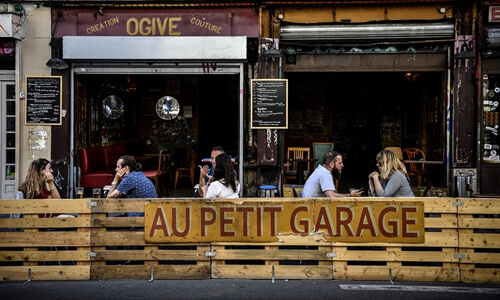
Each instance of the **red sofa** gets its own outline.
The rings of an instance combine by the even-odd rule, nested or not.
[[[107,185],[110,185],[114,178],[116,165],[116,161],[123,155],[127,155],[127,148],[125,144],[119,144],[121,145],[104,146],[100,146],[84,148],[80,149],[80,186],[86,188],[103,187]]]

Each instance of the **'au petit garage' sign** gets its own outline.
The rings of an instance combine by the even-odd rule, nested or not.
[[[203,201],[185,201],[149,202],[145,203],[145,241],[150,243],[217,242],[277,242],[280,235],[320,235],[327,242],[357,242],[425,243],[424,218],[424,204],[420,201],[403,200],[391,201],[366,201],[317,199],[313,200],[265,202],[259,201],[230,201],[226,199],[222,201],[207,202]]]

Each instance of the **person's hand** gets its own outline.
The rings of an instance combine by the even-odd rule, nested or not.
[[[351,192],[350,191],[350,196],[353,197],[360,197],[363,193],[365,191],[361,190],[357,189],[359,190],[355,190]]]
[[[379,179],[379,173],[375,171],[373,172],[369,175],[370,178]]]
[[[45,183],[46,181],[50,186],[53,183],[54,179],[53,174],[49,172],[46,172],[44,175],[45,179]]]
[[[199,164],[200,172],[200,178],[203,179],[206,177],[207,177],[208,173],[208,169],[209,169],[207,165],[201,166]]]
[[[115,176],[115,180],[113,180],[118,182],[122,180],[124,175],[125,175],[126,171],[126,169],[125,168],[121,168],[116,174]]]

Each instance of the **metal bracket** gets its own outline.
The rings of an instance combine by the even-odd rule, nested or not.
[[[453,205],[456,206],[464,206],[464,202],[458,201],[456,202],[454,202]]]
[[[326,253],[326,257],[329,258],[336,258],[337,256],[336,252],[332,252],[330,253]]]
[[[97,206],[97,202],[93,201],[89,202],[87,204],[88,207],[96,207]]]
[[[205,255],[208,257],[214,257],[216,256],[216,252],[214,251],[209,251],[205,252]]]
[[[152,282],[154,279],[154,269],[155,268],[151,267],[150,274],[150,278],[149,282]]]
[[[454,256],[455,259],[465,259],[465,254],[457,253],[455,253]]]
[[[26,282],[23,283],[30,283],[31,281],[31,268],[28,268],[28,275],[27,273],[28,277],[28,278]]]
[[[90,251],[86,252],[86,255],[92,257],[96,257],[97,255],[97,253],[95,252]]]

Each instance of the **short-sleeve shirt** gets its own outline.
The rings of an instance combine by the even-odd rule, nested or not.
[[[382,189],[376,193],[378,197],[414,197],[414,194],[409,184],[409,182],[405,174],[404,174],[399,171],[395,171],[392,175],[387,182],[383,183],[381,179]]]
[[[302,197],[307,198],[321,197],[325,197],[325,191],[330,190],[334,191],[336,190],[332,175],[330,171],[321,165],[319,165],[309,177],[305,183],[302,192]]]
[[[157,194],[154,185],[151,180],[144,175],[142,171],[132,171],[124,176],[120,183],[116,189],[124,194],[125,198],[157,198]],[[127,213],[128,216],[143,216],[143,213]]]
[[[233,190],[231,186],[226,187],[222,182],[218,180],[211,183],[208,188],[205,198],[237,198],[239,197],[240,185],[238,181],[236,181],[236,192],[234,191]]]

